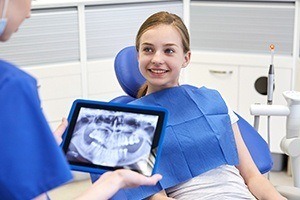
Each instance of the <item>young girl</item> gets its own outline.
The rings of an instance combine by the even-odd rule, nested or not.
[[[260,174],[249,153],[241,136],[237,123],[238,118],[226,105],[218,92],[203,87],[199,88],[188,85],[179,85],[180,70],[189,64],[191,55],[189,34],[183,22],[178,16],[165,12],[159,12],[149,17],[141,26],[136,37],[136,47],[138,54],[139,68],[146,81],[139,92],[138,97],[132,104],[162,106],[169,110],[169,119],[165,135],[158,171],[165,177],[152,191],[140,190],[126,191],[127,199],[141,199],[151,195],[150,199],[167,199],[171,197],[177,199],[273,199],[284,199],[264,176]]]

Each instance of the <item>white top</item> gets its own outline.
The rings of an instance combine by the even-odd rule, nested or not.
[[[227,200],[239,200],[243,199],[252,200],[256,199],[251,193],[245,183],[238,170],[235,166],[227,165],[221,165],[221,166],[206,172],[183,183],[177,185],[173,187],[166,189],[167,196],[180,200],[207,200],[214,200],[218,199]],[[228,106],[228,113],[230,117],[232,124],[237,122],[238,118]]]
[[[228,114],[230,118],[231,122],[231,124],[237,123],[236,122],[240,119],[238,117],[233,111],[230,107],[229,108],[227,104],[228,110]]]
[[[166,190],[167,195],[178,200],[215,200],[219,199],[226,200],[254,200],[256,199],[250,192],[243,179],[239,173],[238,169],[234,166],[227,165],[223,165],[219,167],[211,170],[189,180],[176,186],[170,188]]]

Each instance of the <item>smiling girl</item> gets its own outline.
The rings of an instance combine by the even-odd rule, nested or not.
[[[146,81],[138,93],[138,99],[132,104],[161,106],[166,108],[169,112],[169,119],[166,131],[161,158],[158,171],[165,177],[151,193],[142,191],[128,193],[128,199],[140,199],[152,195],[149,199],[167,199],[171,198],[180,199],[238,199],[284,199],[264,176],[260,174],[242,138],[237,124],[238,118],[228,107],[218,92],[204,87],[200,88],[188,85],[179,85],[179,78],[181,69],[187,67],[191,58],[189,34],[187,29],[182,21],[177,15],[166,12],[159,12],[149,17],[141,26],[136,37],[136,49],[138,53],[139,68]],[[143,196],[139,195],[144,192]]]

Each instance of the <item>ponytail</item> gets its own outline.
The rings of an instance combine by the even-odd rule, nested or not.
[[[137,96],[137,98],[140,98],[146,95],[148,87],[147,83],[144,83],[140,88],[138,91]]]

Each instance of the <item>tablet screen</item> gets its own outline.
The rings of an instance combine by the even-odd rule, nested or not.
[[[73,104],[69,117],[70,124],[64,135],[62,146],[67,159],[70,164],[72,169],[82,171],[97,173],[103,173],[103,171],[112,170],[123,168],[127,168],[141,173],[145,175],[149,176],[154,172],[158,155],[159,148],[162,139],[166,115],[166,110],[154,107],[145,107],[111,103],[82,100],[76,100]]]

